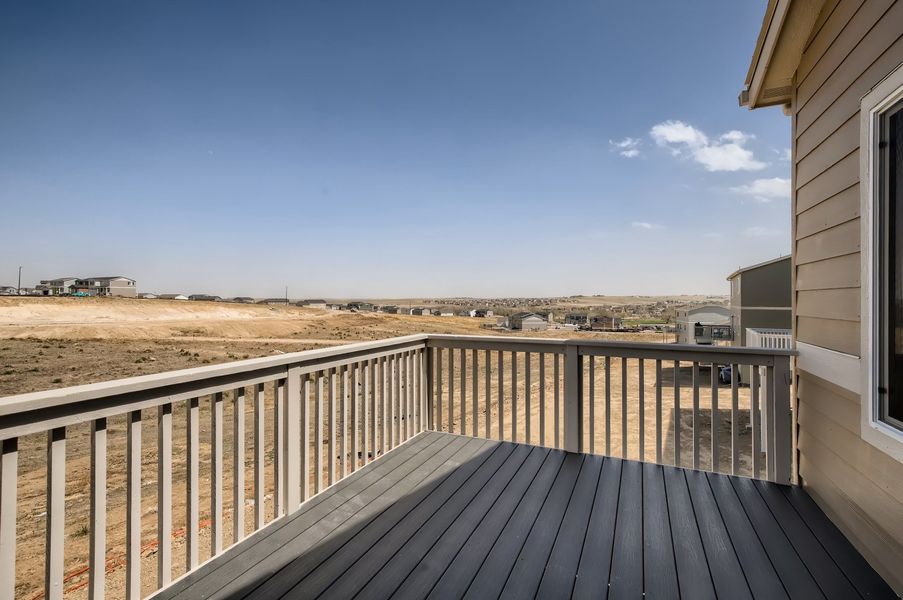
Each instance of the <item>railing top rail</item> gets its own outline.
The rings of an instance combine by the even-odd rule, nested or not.
[[[189,383],[203,384],[204,382],[245,375],[252,378],[255,373],[263,371],[271,372],[276,368],[299,364],[315,364],[336,358],[364,356],[375,351],[425,344],[428,335],[418,334],[319,349],[192,368],[89,384],[9,396],[0,398],[0,417],[62,405],[137,393]]]
[[[429,334],[427,344],[433,346],[435,341],[460,342],[469,342],[478,344],[533,345],[540,345],[560,347],[562,352],[566,346],[575,346],[590,348],[600,348],[613,350],[622,349],[628,351],[656,351],[672,353],[677,352],[691,354],[708,355],[714,352],[726,356],[795,356],[797,351],[784,349],[686,344],[667,344],[652,342],[637,342],[614,340],[606,340],[523,337],[454,335],[450,334]]]

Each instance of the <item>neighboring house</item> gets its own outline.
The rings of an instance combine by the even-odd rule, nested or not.
[[[529,312],[519,312],[508,316],[508,326],[513,330],[536,331],[546,330],[548,327],[548,321],[540,315]]]
[[[69,295],[71,292],[71,288],[76,285],[78,278],[76,277],[62,277],[60,278],[39,281],[41,286],[45,286],[45,290],[47,291],[47,295]]]
[[[748,107],[783,106],[791,136],[791,196],[793,335],[798,356],[795,361],[796,422],[799,480],[812,497],[899,595],[903,592],[903,352],[898,306],[903,302],[898,276],[903,270],[900,252],[887,252],[902,243],[903,225],[899,216],[903,189],[903,1],[830,0],[826,1],[770,0],[739,101]]]
[[[493,311],[488,309],[474,309],[469,311],[469,316],[476,318],[488,318],[494,315]]]
[[[0,286],[0,295],[5,296],[13,295],[17,295],[17,288],[14,286]]]
[[[727,277],[731,287],[730,308],[734,330],[733,346],[747,346],[746,328],[790,329],[792,324],[791,257],[787,256],[739,269]]]
[[[602,330],[621,329],[622,321],[621,317],[602,315],[592,315],[589,322],[590,328],[594,330]]]
[[[231,299],[231,302],[240,303],[245,303],[252,304],[255,302],[254,298],[250,297],[235,297]]]
[[[205,294],[193,294],[188,296],[188,299],[192,301],[218,301],[222,300],[221,297],[213,295]]]
[[[157,294],[149,293],[140,293],[136,296],[141,299],[157,299],[158,295]]]
[[[91,296],[112,296],[133,297],[137,297],[136,281],[132,279],[122,276],[98,276],[77,279],[70,287],[71,293],[78,293]]]
[[[390,305],[386,306],[384,306],[380,307],[380,313],[381,312],[389,314],[398,314],[399,310],[400,309],[396,306]]]
[[[710,344],[722,341],[729,341],[733,338],[732,331],[731,310],[725,307],[714,305],[708,305],[687,309],[678,309],[676,324],[676,342],[683,344]]]
[[[258,302],[258,304],[273,305],[288,305],[290,301],[286,298],[268,298],[262,300]]]
[[[157,297],[158,299],[175,300],[185,301],[189,300],[189,297],[182,294],[159,294]]]
[[[348,309],[353,311],[362,312],[372,312],[376,310],[376,308],[373,304],[364,302],[352,302],[347,305]]]
[[[326,301],[321,299],[306,299],[308,300],[303,300],[297,303],[298,306],[302,306],[312,308],[326,309],[327,305]]]
[[[589,316],[584,313],[570,313],[565,315],[564,323],[568,325],[585,326],[589,325]]]

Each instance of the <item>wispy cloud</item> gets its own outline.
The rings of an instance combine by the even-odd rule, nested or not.
[[[620,141],[609,140],[612,151],[616,151],[622,156],[628,158],[633,158],[639,156],[640,152],[639,148],[642,142],[639,138],[626,137]]]
[[[770,237],[780,235],[784,232],[778,229],[758,226],[747,227],[743,232],[743,234],[748,237]]]
[[[783,178],[776,177],[774,178],[767,178],[757,179],[748,184],[737,186],[730,188],[732,192],[752,197],[760,202],[766,203],[775,200],[789,200],[791,193],[791,180]]]
[[[790,162],[792,156],[790,148],[786,148],[779,150],[774,148],[773,151],[780,159],[778,160]]]
[[[657,224],[643,221],[635,221],[631,223],[632,227],[636,229],[649,230],[659,230],[664,229],[664,225]]]
[[[737,130],[731,130],[711,140],[702,130],[678,120],[668,120],[653,126],[650,131],[650,136],[657,145],[670,151],[672,155],[689,157],[709,171],[751,171],[760,170],[768,166],[764,162],[757,160],[752,151],[745,147],[750,140],[754,139],[754,135]]]

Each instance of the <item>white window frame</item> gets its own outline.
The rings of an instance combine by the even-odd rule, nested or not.
[[[863,276],[861,287],[861,380],[863,384],[860,401],[861,413],[861,438],[898,461],[903,462],[903,431],[881,421],[878,417],[878,370],[879,342],[876,332],[880,322],[878,316],[879,286],[877,250],[878,240],[876,195],[877,171],[875,167],[877,158],[876,128],[880,115],[903,98],[903,65],[900,65],[860,100],[860,172],[861,272]]]

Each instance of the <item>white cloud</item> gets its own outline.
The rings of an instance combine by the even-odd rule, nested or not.
[[[781,230],[759,226],[753,226],[745,229],[743,233],[749,237],[769,237],[779,235],[783,233]]]
[[[636,138],[627,137],[619,141],[609,140],[609,144],[612,146],[612,150],[617,152],[622,156],[628,158],[633,158],[639,156],[640,154],[639,146],[641,145],[641,139]]]
[[[653,126],[650,131],[650,135],[657,145],[667,149],[675,156],[687,156],[703,166],[707,171],[750,171],[764,169],[767,164],[756,159],[752,151],[745,147],[746,143],[755,137],[751,134],[736,130],[728,131],[712,141],[705,133],[689,124],[676,120],[669,120]]]
[[[776,150],[778,149],[773,150],[779,157],[780,160],[789,162],[792,156],[790,148],[786,148],[781,150]]]
[[[640,221],[635,221],[631,223],[632,227],[636,229],[651,230],[655,230],[664,229],[663,225],[648,222]]]
[[[775,200],[782,200],[789,199],[791,194],[791,183],[790,179],[780,178],[770,178],[756,179],[751,183],[730,188],[733,192],[753,197],[760,202],[766,203]]]

